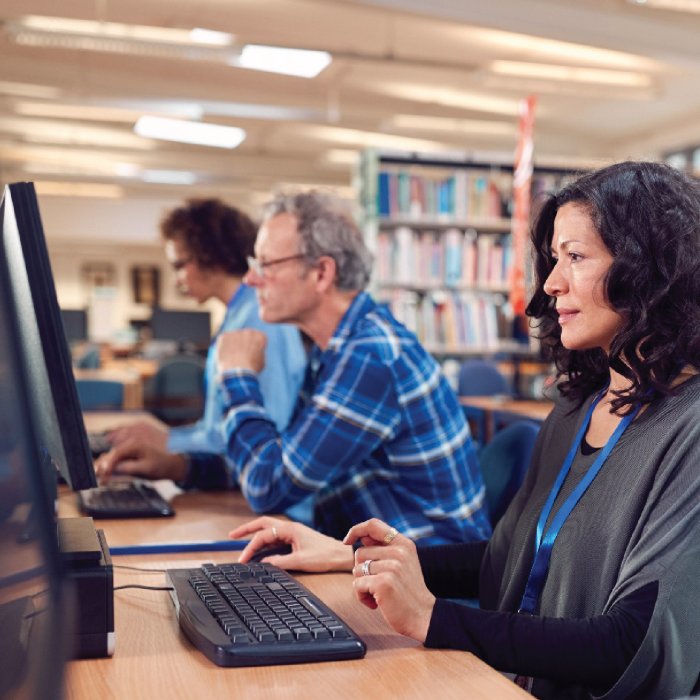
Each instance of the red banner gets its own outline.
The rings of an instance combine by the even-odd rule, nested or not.
[[[510,301],[514,315],[524,315],[526,304],[526,274],[531,194],[531,182],[533,170],[533,141],[535,96],[531,96],[519,103],[518,143],[516,147],[513,186],[512,243],[512,261],[510,273]]]

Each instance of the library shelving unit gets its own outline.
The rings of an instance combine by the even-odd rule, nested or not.
[[[471,357],[495,357],[512,369],[515,393],[524,397],[540,393],[542,378],[549,373],[549,366],[538,364],[539,349],[525,334],[519,334],[508,303],[508,271],[513,253],[510,245],[513,157],[502,154],[486,156],[465,153],[431,154],[369,150],[362,153],[356,183],[360,196],[363,233],[376,258],[371,290],[377,300],[389,303],[395,316],[418,336],[423,345],[441,362],[452,381],[461,361]],[[533,195],[557,188],[573,171],[569,168],[536,166],[532,182]],[[529,368],[525,376],[518,370]]]

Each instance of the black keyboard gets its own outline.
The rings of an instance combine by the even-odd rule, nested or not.
[[[78,495],[80,508],[85,514],[94,518],[129,518],[168,517],[174,515],[174,511],[170,504],[162,497],[154,487],[140,481],[121,481],[112,483],[107,486],[80,491]]]
[[[266,563],[205,565],[198,569],[173,569],[166,572],[173,589],[171,593],[181,628],[190,641],[213,662],[220,666],[256,666],[312,662],[360,658],[365,655],[366,645],[340,618],[317,597],[290,575],[278,568]]]

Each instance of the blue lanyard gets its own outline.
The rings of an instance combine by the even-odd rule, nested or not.
[[[571,447],[541,514],[537,526],[535,548],[535,559],[526,586],[519,611],[533,614],[548,567],[554,543],[565,521],[602,467],[603,464],[615,446],[622,434],[638,413],[641,407],[640,405],[630,414],[623,418],[583,478],[558,510],[545,534],[544,529],[555,500],[568,473],[590,421],[593,411],[608,387],[605,387],[592,403]]]

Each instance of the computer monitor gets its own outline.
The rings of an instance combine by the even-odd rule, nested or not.
[[[61,308],[61,315],[66,337],[69,344],[88,340],[88,326],[87,311],[84,309],[69,309]]]
[[[30,405],[37,419],[35,427],[41,446],[48,451],[68,483],[75,491],[95,487],[97,483],[72,369],[71,356],[64,331],[35,191],[32,183],[20,183],[6,186],[2,202],[0,220],[2,247],[7,263],[10,284],[18,314],[19,340],[26,369]]]
[[[0,698],[20,698],[30,700],[59,700],[62,696],[62,681],[66,641],[65,606],[51,501],[44,483],[49,465],[40,452],[27,397],[29,391],[26,372],[21,360],[21,348],[17,342],[18,331],[3,250],[0,246]]]
[[[211,339],[211,324],[210,313],[206,311],[185,311],[167,310],[154,306],[152,313],[151,322],[152,340],[164,340],[187,341],[198,346],[207,346]]]

